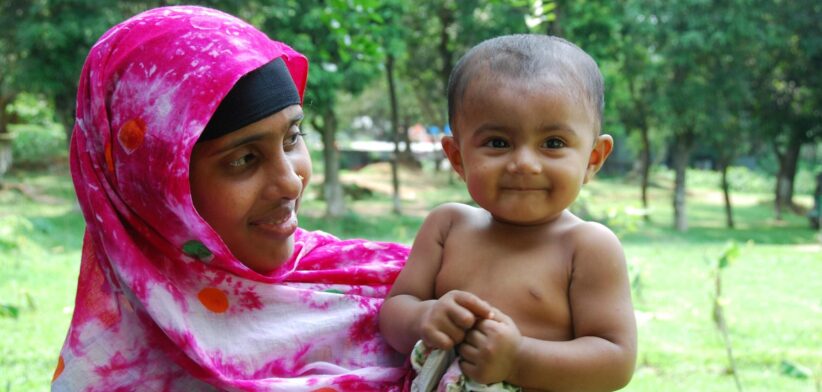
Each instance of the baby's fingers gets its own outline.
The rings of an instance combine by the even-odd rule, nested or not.
[[[464,336],[463,332],[454,328],[448,333],[432,328],[430,329],[423,329],[421,338],[428,347],[446,350],[450,349],[455,346],[456,342],[462,340]]]
[[[482,319],[490,317],[492,314],[493,307],[485,301],[473,294],[461,291],[455,291],[453,297],[454,302],[470,312],[472,316]],[[471,320],[472,324],[467,326],[463,325],[466,329],[472,326],[475,319],[472,317]]]

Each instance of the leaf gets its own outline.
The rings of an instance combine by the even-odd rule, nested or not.
[[[724,269],[732,263],[737,259],[740,253],[740,249],[738,245],[735,241],[731,241],[726,247],[719,259],[718,265],[720,269]]]
[[[786,376],[799,379],[808,379],[812,377],[813,373],[810,369],[792,361],[788,360],[782,360],[780,366],[780,373]]]
[[[12,318],[17,319],[19,315],[19,308],[15,306],[3,304],[0,304],[0,317],[8,317]]]

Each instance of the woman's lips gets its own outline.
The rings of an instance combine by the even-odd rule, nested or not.
[[[291,206],[287,207],[283,207],[270,214],[258,219],[253,220],[250,224],[254,227],[267,233],[273,235],[280,237],[287,237],[291,235],[297,230],[298,222],[295,211]]]

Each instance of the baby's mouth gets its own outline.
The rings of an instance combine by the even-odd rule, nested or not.
[[[537,186],[506,186],[502,187],[502,189],[510,191],[543,191],[547,190],[547,187]]]

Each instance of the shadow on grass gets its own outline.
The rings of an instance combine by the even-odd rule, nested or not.
[[[732,241],[743,243],[750,241],[758,244],[779,245],[790,245],[814,243],[817,232],[808,227],[793,222],[783,225],[768,224],[730,229],[723,227],[690,226],[686,232],[679,232],[670,227],[652,223],[643,227],[637,231],[621,235],[622,241],[626,243],[644,243],[650,241],[667,241],[671,243],[687,243],[695,245],[713,243],[721,243]]]
[[[81,212],[78,210],[71,210],[62,214],[53,216],[35,216],[26,218],[31,222],[30,232],[31,234],[31,239],[36,241],[44,248],[49,249],[57,247],[62,247],[68,250],[81,248],[84,235],[85,225]]]
[[[0,238],[0,257],[6,256],[16,260],[18,252],[26,253],[32,251],[47,254],[80,251],[84,234],[85,224],[79,211],[72,210],[59,215],[41,215],[21,214],[13,216],[7,216],[0,221],[9,226],[5,228],[6,238]]]

